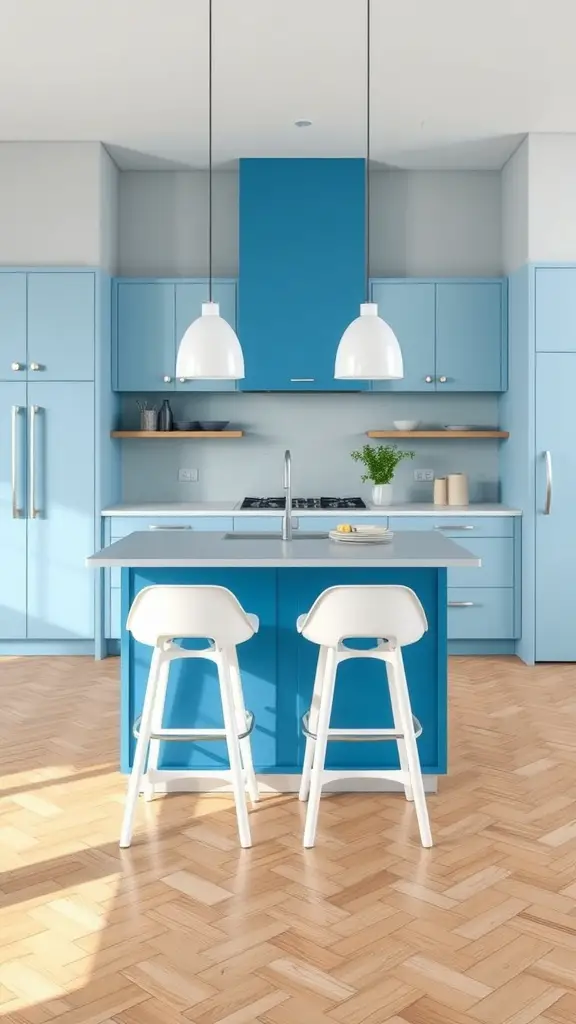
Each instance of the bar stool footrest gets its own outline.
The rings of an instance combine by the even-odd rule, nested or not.
[[[165,728],[151,732],[150,740],[157,740],[165,742],[201,742],[226,740],[226,733],[224,728],[212,729],[174,729]],[[246,723],[245,729],[238,733],[238,740],[246,739],[252,732],[255,724],[255,715],[247,709],[245,713]],[[133,727],[133,736],[138,739],[140,732],[141,716],[135,720]]]
[[[329,728],[327,736],[328,741],[333,740],[341,742],[376,742],[397,741],[404,738],[404,733],[394,728],[386,729],[347,729]],[[310,710],[302,716],[302,730],[305,736],[316,741],[318,736],[310,730],[309,722]],[[423,728],[419,720],[412,713],[412,719],[415,737],[419,738],[422,734]]]

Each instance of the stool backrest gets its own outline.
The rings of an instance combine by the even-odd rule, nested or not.
[[[254,634],[254,629],[246,613],[232,592],[219,586],[169,585],[155,585],[143,589],[138,593],[130,609],[126,627],[139,642],[152,646],[167,638],[211,638],[219,649],[236,645],[250,639]]]
[[[308,639],[320,645],[333,646],[345,638],[376,638],[394,641],[401,647],[418,641],[428,628],[425,612],[416,594],[410,588],[397,585],[353,585],[328,588],[316,600],[300,627],[301,633]]]

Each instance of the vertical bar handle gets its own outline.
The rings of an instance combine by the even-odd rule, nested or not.
[[[30,507],[31,511],[30,516],[33,519],[39,518],[41,514],[41,510],[36,505],[36,449],[37,445],[36,430],[36,419],[40,407],[36,405],[30,405],[30,438],[29,442],[30,474]]]
[[[24,509],[18,505],[18,471],[20,463],[18,456],[18,421],[21,410],[21,406],[13,405],[11,412],[11,480],[12,502],[12,517],[15,519],[21,519],[24,515]]]
[[[552,499],[552,466],[551,451],[547,449],[544,453],[546,470],[546,490],[544,511],[544,515],[551,515]]]

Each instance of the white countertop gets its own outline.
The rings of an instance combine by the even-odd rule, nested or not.
[[[440,506],[429,503],[401,503],[383,507],[369,504],[366,509],[344,510],[323,509],[319,510],[293,510],[293,516],[301,517],[314,516],[333,516],[337,519],[377,515],[386,516],[425,516],[429,515],[454,516],[522,516],[521,510],[497,503],[482,503],[465,506]],[[109,506],[102,511],[103,516],[159,517],[166,516],[176,517],[195,516],[282,516],[282,510],[260,510],[240,509],[241,500],[223,502],[197,502],[179,503],[171,502],[121,503]]]
[[[363,544],[336,542],[322,536],[285,542],[273,535],[236,538],[231,534],[159,531],[137,531],[114,543],[87,559],[87,565],[94,567],[230,567],[341,567],[406,568],[479,567],[482,561],[453,541],[434,531],[414,531],[398,532],[391,543]]]

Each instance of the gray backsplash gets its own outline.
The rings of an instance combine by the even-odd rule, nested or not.
[[[350,452],[367,442],[366,430],[391,428],[394,419],[417,419],[425,426],[460,424],[489,427],[498,426],[498,396],[487,394],[418,395],[414,394],[189,394],[170,395],[170,402],[177,419],[230,419],[231,425],[246,430],[245,438],[233,440],[176,440],[122,441],[123,501],[193,501],[237,499],[246,495],[272,495],[282,493],[282,461],[285,447],[292,449],[294,495],[358,494],[369,499],[370,487],[360,481],[360,467],[350,459]],[[394,481],[395,501],[431,501],[432,484],[414,482],[415,468],[429,468],[439,477],[455,471],[469,474],[471,501],[499,501],[499,442],[492,440],[402,440],[399,446],[416,450],[415,460],[401,464]],[[122,427],[138,427],[137,395],[122,397]],[[198,483],[181,483],[178,479],[179,467],[198,469]],[[148,396],[149,400],[160,403],[165,396]]]

